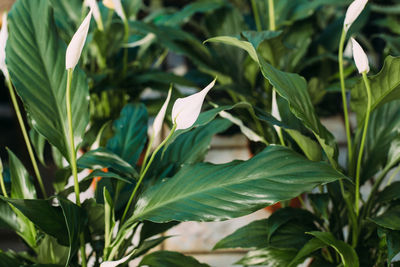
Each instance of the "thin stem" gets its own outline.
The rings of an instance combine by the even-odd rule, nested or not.
[[[365,71],[364,73],[363,71],[362,75],[366,88],[368,100],[368,104],[366,114],[363,132],[358,156],[356,174],[356,182],[355,203],[357,217],[359,214],[359,209],[360,179],[361,165],[362,157],[364,149],[367,130],[368,128],[369,119],[371,110],[371,91],[369,82]]]
[[[175,123],[168,136],[163,141],[155,150],[152,154],[152,155],[143,172],[141,172],[139,179],[132,193],[125,209],[123,215],[121,219],[121,224],[123,223],[127,213],[130,207],[132,201],[143,179],[146,174],[156,155],[159,150],[164,146],[174,133],[177,126]]]
[[[1,160],[0,161],[0,183],[2,192],[4,196],[8,198],[8,196],[4,182],[3,172],[3,168]]]
[[[340,40],[338,57],[339,65],[340,83],[341,87],[342,101],[344,114],[346,133],[347,139],[348,155],[348,159],[350,163],[352,160],[353,155],[350,124],[349,120],[347,102],[347,101],[344,76],[343,55],[344,45],[346,37],[346,33],[343,29]]]
[[[47,198],[47,196],[44,185],[42,179],[32,147],[21,113],[17,100],[14,90],[13,86],[10,79],[7,79],[6,81],[14,108],[16,113],[17,117],[23,136],[32,164],[38,182],[44,198]]]
[[[145,166],[147,162],[148,157],[150,154],[151,150],[154,140],[154,135],[152,135],[148,144],[145,154],[145,156],[144,156],[140,172],[141,175],[143,173]]]
[[[268,0],[269,19],[269,28],[271,31],[275,31],[276,29],[275,19],[274,4],[274,0]]]
[[[70,163],[74,180],[74,189],[76,197],[76,204],[81,207],[79,184],[77,172],[76,153],[75,149],[74,138],[73,128],[72,121],[71,98],[71,85],[73,73],[73,69],[68,69],[67,72],[66,102],[69,134],[70,152]],[[82,265],[83,267],[87,266],[86,262],[85,243],[83,233],[80,233],[80,246]]]
[[[256,27],[257,31],[262,31],[262,27],[259,15],[257,6],[255,0],[251,0],[251,3],[254,16]]]

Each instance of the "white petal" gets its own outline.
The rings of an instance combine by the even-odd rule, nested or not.
[[[114,11],[115,7],[113,1],[114,0],[103,0],[103,5],[110,9],[113,9]]]
[[[276,96],[276,92],[277,91],[273,90],[272,95],[272,106],[271,110],[272,116],[279,120],[281,120],[281,118],[278,107],[277,102]],[[275,125],[274,124],[274,128],[278,131],[279,130],[279,126]]]
[[[132,48],[136,47],[141,46],[149,42],[150,42],[155,39],[156,35],[153,33],[148,33],[146,36],[139,40],[131,43],[124,44],[123,46],[126,47]]]
[[[368,1],[369,0],[356,0],[351,3],[346,12],[344,23],[344,25],[343,26],[345,31],[347,32],[355,20],[356,20],[363,10]]]
[[[66,55],[66,69],[74,69],[78,62],[86,40],[92,14],[92,10],[91,10],[86,17],[72,38],[72,39],[67,48]]]
[[[5,12],[4,11],[2,18],[2,27],[0,31],[0,69],[3,73],[7,81],[9,79],[9,75],[6,64],[5,59],[6,61],[6,53],[5,48],[6,50],[6,45],[8,37],[7,13]]]
[[[264,139],[257,134],[249,128],[243,124],[243,122],[239,119],[233,116],[229,113],[225,111],[221,111],[219,114],[221,117],[226,119],[230,121],[239,127],[242,133],[250,140],[254,142],[264,142]]]
[[[103,25],[100,11],[96,0],[85,0],[84,4],[90,8],[93,12],[93,16],[95,20],[98,27],[102,30]]]
[[[177,126],[176,130],[181,129],[186,129],[190,127],[194,124],[198,117],[200,113],[202,105],[204,101],[206,95],[211,88],[215,85],[216,79],[215,79],[205,88],[201,91],[197,93],[187,97],[183,98],[178,98],[175,102],[172,111],[172,117],[173,121]]]
[[[112,0],[113,2],[115,11],[120,18],[124,21],[126,20],[125,14],[121,3],[121,0]]]
[[[165,101],[159,112],[155,118],[154,121],[152,129],[152,137],[156,139],[161,132],[162,127],[168,104],[170,100],[171,94],[172,89],[170,89],[168,93],[167,99]]]
[[[136,253],[136,250],[133,251],[128,255],[121,259],[116,261],[107,261],[100,264],[100,267],[115,267],[119,265],[120,264],[124,263],[132,256],[135,251]]]
[[[353,55],[356,66],[360,74],[361,73],[365,72],[368,73],[370,69],[369,67],[369,63],[368,58],[364,51],[357,41],[353,38],[351,38],[353,49]]]

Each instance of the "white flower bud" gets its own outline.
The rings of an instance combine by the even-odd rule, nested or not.
[[[353,38],[351,38],[352,45],[353,49],[353,57],[357,68],[360,74],[361,73],[368,73],[370,69],[369,67],[369,63],[368,58],[364,51],[357,41]]]
[[[367,5],[368,0],[356,0],[351,3],[346,12],[344,23],[343,27],[345,32],[349,31],[348,30],[361,13],[365,7],[366,3]]]
[[[8,70],[6,64],[6,45],[8,37],[7,13],[5,12],[4,11],[2,18],[2,27],[0,31],[0,69],[3,73],[6,80],[10,79],[9,78],[9,75]]]
[[[77,64],[79,60],[86,40],[92,14],[92,10],[90,10],[90,11],[72,38],[67,48],[66,55],[66,69],[74,69]]]
[[[205,88],[201,91],[197,93],[187,97],[183,98],[178,98],[175,102],[172,111],[172,117],[173,123],[177,125],[176,130],[182,129],[186,129],[190,127],[194,124],[198,117],[200,113],[202,105],[204,101],[206,95],[211,88],[215,85],[216,79],[215,79]]]
[[[156,117],[155,117],[150,135],[156,140],[161,132],[162,127],[164,119],[168,105],[169,102],[171,97],[171,93],[172,89],[170,89],[168,93],[168,95],[164,103]]]

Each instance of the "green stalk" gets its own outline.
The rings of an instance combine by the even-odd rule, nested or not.
[[[256,27],[257,31],[262,31],[262,27],[261,22],[259,15],[257,6],[255,0],[251,0],[251,3],[254,16]]]
[[[70,145],[70,163],[74,180],[74,189],[76,197],[76,203],[79,207],[81,206],[80,197],[79,183],[78,178],[77,171],[76,154],[74,140],[74,136],[72,122],[71,98],[71,85],[73,73],[73,69],[67,69],[67,77],[66,98],[67,116],[68,120]],[[83,233],[80,233],[80,248],[82,264],[83,267],[87,266],[86,260],[85,243]]]
[[[17,100],[12,83],[11,84],[11,79],[6,79],[6,81],[9,91],[11,98],[17,117],[23,136],[31,161],[38,182],[44,198],[47,198],[47,196],[44,185],[42,179],[32,147],[30,141],[21,113]]]
[[[123,215],[121,219],[121,224],[124,222],[126,215],[130,207],[132,201],[143,179],[146,174],[156,155],[159,150],[164,146],[174,133],[177,126],[178,125],[174,124],[173,127],[170,132],[166,139],[164,139],[162,143],[158,146],[152,154],[152,155],[143,172],[141,172],[139,179],[132,193],[125,209]]]
[[[363,71],[362,75],[364,83],[366,87],[367,95],[368,99],[368,103],[365,120],[363,132],[358,156],[356,174],[356,182],[355,203],[357,217],[359,214],[359,209],[360,179],[361,165],[362,157],[364,149],[367,130],[368,128],[369,119],[371,110],[371,91],[369,82],[365,71],[364,73]]]
[[[275,31],[276,29],[274,7],[274,0],[268,0],[268,4],[269,18],[269,28],[271,31]]]
[[[339,66],[340,81],[341,87],[342,101],[344,113],[345,124],[347,140],[348,152],[348,159],[350,163],[352,161],[353,153],[350,124],[349,120],[347,102],[345,85],[344,74],[343,59],[343,55],[344,45],[346,37],[346,31],[342,29],[342,32],[340,40],[338,56]]]
[[[0,183],[2,192],[4,196],[8,198],[7,191],[6,193],[6,188],[4,182],[3,171],[3,167],[1,159],[0,160]]]
[[[152,135],[149,142],[146,150],[145,155],[143,159],[142,165],[141,167],[140,174],[142,174],[144,169],[147,162],[148,157],[150,154],[151,150],[154,140],[154,135]]]

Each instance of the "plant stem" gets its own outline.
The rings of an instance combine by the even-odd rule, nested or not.
[[[262,31],[262,27],[259,15],[257,6],[255,0],[251,0],[251,3],[254,17],[257,31]]]
[[[399,165],[390,177],[388,181],[386,186],[389,186],[392,182],[393,180],[400,170],[400,165]]]
[[[366,114],[363,132],[358,156],[356,174],[356,182],[355,203],[357,217],[359,214],[359,209],[360,179],[361,165],[362,157],[364,149],[367,130],[368,128],[369,119],[371,110],[371,91],[369,82],[365,71],[364,73],[363,71],[362,75],[366,88],[368,100],[368,104]]]
[[[2,192],[4,196],[8,198],[8,193],[7,195],[5,184],[4,185],[3,169],[1,159],[0,162],[0,183]]]
[[[142,166],[141,165],[140,175],[142,174],[144,169],[147,162],[148,157],[151,151],[152,146],[154,141],[154,135],[152,135],[149,142],[146,150],[145,155],[143,159]]]
[[[346,37],[346,31],[342,30],[342,32],[340,40],[338,56],[339,65],[340,83],[341,87],[342,101],[344,114],[346,133],[347,139],[348,155],[348,159],[350,163],[352,161],[353,153],[352,147],[351,132],[348,111],[346,93],[344,75],[343,59],[343,55],[344,45]]]
[[[274,6],[274,0],[268,0],[268,4],[269,18],[269,28],[271,31],[275,31],[276,29],[275,19]]]
[[[23,136],[32,164],[38,182],[44,198],[47,198],[47,196],[43,182],[41,176],[33,150],[30,141],[21,113],[17,100],[14,90],[13,86],[10,79],[7,79],[6,81],[9,91],[11,98],[17,117]]]
[[[74,179],[74,189],[76,197],[76,203],[79,207],[81,206],[80,197],[79,184],[77,172],[76,154],[74,141],[74,137],[72,121],[71,98],[71,85],[73,73],[73,69],[68,69],[67,72],[66,102],[69,134],[70,152],[70,163],[72,172]],[[80,233],[80,248],[82,264],[83,267],[87,266],[86,262],[85,243],[83,233]]]
[[[155,157],[157,153],[166,143],[171,137],[175,131],[175,130],[177,126],[175,123],[169,134],[163,141],[154,151],[152,154],[152,155],[143,172],[141,172],[139,179],[132,193],[124,211],[123,215],[121,219],[121,224],[124,222],[126,215],[130,207],[132,201],[143,179],[147,172]]]

